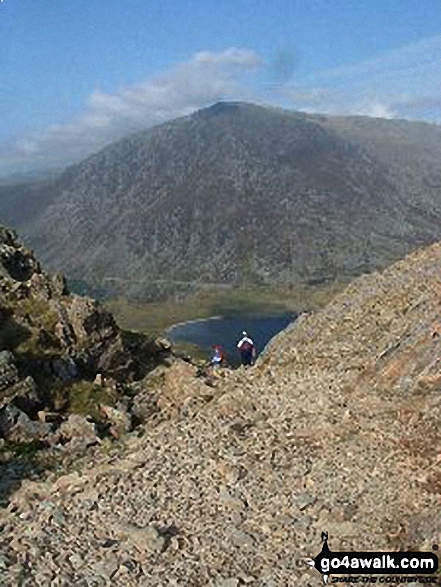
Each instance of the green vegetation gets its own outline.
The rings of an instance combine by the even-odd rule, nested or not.
[[[3,441],[0,445],[0,464],[4,458],[10,458],[11,456],[31,462],[35,460],[39,452],[44,446],[40,441],[21,442]]]
[[[118,398],[118,394],[106,388],[95,385],[91,382],[87,381],[78,381],[62,389],[63,396],[68,400],[69,411],[77,414],[88,415],[97,421],[103,420],[101,415],[98,407],[101,405],[115,406]]]
[[[51,308],[48,302],[42,299],[33,298],[16,301],[9,299],[3,303],[3,310],[6,315],[0,333],[0,343],[2,347],[14,350],[19,354],[38,358],[46,354],[52,354],[55,350],[59,350],[59,341],[55,333],[55,329],[58,319],[56,312]]]
[[[230,317],[248,315],[272,315],[318,309],[331,300],[347,284],[340,282],[314,286],[302,285],[277,287],[273,286],[259,286],[237,287],[205,290],[196,295],[181,302],[166,301],[162,302],[129,302],[123,298],[106,302],[106,306],[114,315],[121,328],[138,331],[156,337],[162,335],[167,328],[177,323],[191,320],[202,319],[217,315]]]
[[[0,349],[6,349],[14,352],[17,366],[23,374],[32,376],[40,389],[40,395],[49,401],[53,390],[59,386],[59,382],[44,369],[34,368],[43,361],[54,360],[59,357],[62,351],[59,340],[56,334],[56,327],[58,320],[56,313],[46,300],[36,298],[28,299],[16,299],[9,297],[4,300],[0,309]]]

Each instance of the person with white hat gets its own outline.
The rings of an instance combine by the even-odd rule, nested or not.
[[[237,347],[239,350],[241,358],[241,364],[245,366],[249,366],[253,365],[256,353],[255,346],[253,340],[249,337],[247,332],[243,330],[241,340],[238,342]]]

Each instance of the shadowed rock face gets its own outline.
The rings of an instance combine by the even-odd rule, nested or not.
[[[354,118],[321,117],[240,103],[224,103],[137,134],[112,145],[67,170],[56,182],[56,197],[41,203],[43,211],[28,232],[29,240],[50,267],[63,269],[69,277],[110,290],[159,297],[173,291],[188,291],[192,282],[231,283],[313,283],[351,276],[384,267],[419,246],[441,238],[441,131],[438,126],[412,122]]]
[[[40,272],[40,268],[34,257],[26,252],[23,248],[17,247],[17,242],[13,232],[0,226],[0,242],[1,246],[0,253],[0,277],[7,278],[17,282],[21,282],[29,280],[34,273]]]

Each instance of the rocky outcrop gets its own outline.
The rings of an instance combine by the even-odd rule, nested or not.
[[[54,427],[37,419],[36,421],[31,420],[27,414],[20,410],[15,406],[11,404],[0,410],[0,437],[16,443],[27,443],[37,441],[44,441],[48,440],[49,436],[53,431]]]
[[[124,416],[124,407],[116,408],[118,394],[124,404],[124,391],[131,382],[141,379],[159,364],[172,357],[172,350],[164,341],[150,341],[139,335],[121,332],[112,315],[106,311],[94,300],[70,294],[64,276],[45,273],[31,251],[25,247],[13,231],[0,226],[0,436],[9,439],[40,439],[51,429],[38,421],[38,412],[47,411],[69,412],[70,406],[77,405],[83,410],[90,410],[108,422],[107,429],[116,437],[131,429],[131,415]],[[92,383],[98,373],[107,384],[94,387]],[[83,406],[78,398],[79,393],[86,394]],[[93,411],[94,395],[96,395],[96,409]],[[74,387],[82,382],[86,382],[85,386]],[[115,404],[107,405],[111,399]]]
[[[56,436],[56,440],[64,445],[66,449],[74,451],[92,446],[100,442],[97,432],[95,424],[83,416],[75,414],[71,414],[65,422],[63,422],[58,431]]]
[[[197,413],[203,406],[212,401],[221,386],[214,385],[206,378],[198,376],[198,368],[182,360],[175,360],[171,366],[161,365],[151,372],[142,380],[132,385],[132,389],[135,393],[131,411],[135,418],[142,423],[148,421],[150,426],[154,423],[161,422],[165,420],[189,417]]]

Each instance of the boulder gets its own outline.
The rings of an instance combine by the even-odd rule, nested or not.
[[[118,328],[112,316],[109,312],[102,310],[94,300],[77,296],[71,296],[70,302],[67,308],[67,315],[76,337],[79,342],[85,341],[100,342],[112,337],[118,332]]]
[[[51,281],[52,291],[53,295],[58,296],[65,296],[69,295],[69,291],[66,279],[63,274],[57,273],[52,276]]]
[[[102,374],[98,372],[94,380],[93,384],[100,387],[104,387],[105,384],[105,380]]]
[[[152,391],[146,390],[141,390],[140,386],[135,387],[140,390],[135,396],[131,410],[132,415],[138,423],[145,423],[160,412],[160,408],[158,404],[158,394]]]
[[[14,406],[10,405],[0,411],[0,437],[10,441],[24,443],[39,440],[46,440],[52,431],[51,425],[41,421],[42,420],[33,421],[23,412]]]
[[[172,347],[171,343],[168,339],[164,338],[159,338],[154,341],[155,345],[160,352],[165,351],[171,351]]]
[[[56,435],[58,442],[62,443],[66,449],[73,450],[82,450],[88,447],[96,444],[100,442],[96,429],[95,424],[82,415],[75,414],[71,414],[67,420],[62,423]]]
[[[119,438],[130,431],[132,427],[132,422],[131,417],[123,405],[119,404],[116,409],[110,406],[101,406],[100,410],[110,424],[109,433],[115,438]]]
[[[151,525],[143,528],[135,526],[126,526],[121,532],[121,536],[124,537],[127,542],[137,550],[141,552],[155,552],[159,553],[163,551],[166,544],[166,540],[155,526]]]

